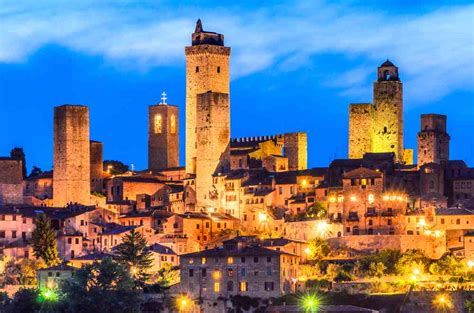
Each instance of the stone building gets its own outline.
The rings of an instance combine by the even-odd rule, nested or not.
[[[447,119],[446,115],[432,114],[421,114],[421,129],[417,136],[418,142],[418,151],[417,155],[418,161],[418,166],[420,167],[425,164],[430,163],[439,163],[449,161],[449,147],[450,137],[447,132],[446,123]]]
[[[381,153],[394,152],[396,157],[396,161],[400,163],[412,164],[412,152],[405,152],[403,141],[403,97],[402,84],[400,80],[397,67],[388,60],[378,67],[378,79],[374,82],[373,93],[373,103],[351,104],[349,107],[349,158],[361,158],[364,153],[370,152]]]
[[[23,202],[23,183],[22,166],[22,162],[23,161],[8,157],[0,157],[0,205],[5,204],[19,204]]]
[[[177,106],[167,104],[165,95],[163,94],[162,103],[149,106],[148,121],[148,167],[149,171],[156,172],[163,169],[177,167],[179,166],[179,114]]]
[[[213,92],[222,93],[229,95],[230,91],[229,65],[229,61],[231,49],[224,46],[224,35],[212,32],[204,31],[200,20],[198,20],[195,31],[192,35],[192,45],[185,48],[186,60],[186,173],[196,174],[197,139],[197,134],[196,130],[197,122],[197,95],[212,90]]]
[[[90,190],[91,186],[90,173],[90,149],[89,126],[89,111],[87,106],[75,105],[62,105],[54,108],[54,154],[53,187],[53,197],[54,205],[60,207],[64,206],[69,203],[77,203],[86,205],[90,203]]]
[[[202,305],[206,312],[208,303],[212,303],[219,298],[227,298],[236,295],[255,297],[265,299],[278,297],[295,290],[293,282],[297,279],[300,257],[296,255],[263,247],[254,236],[248,237],[242,236],[224,242],[223,246],[213,249],[204,250],[199,252],[181,255],[180,273],[181,277],[181,290],[186,291],[191,298],[201,297],[204,301]],[[216,312],[224,312],[223,308],[215,308]]]
[[[91,187],[91,191],[96,192],[102,192],[103,188],[103,179],[104,175],[103,170],[103,146],[102,142],[90,140],[90,169]]]
[[[216,208],[216,193],[213,187],[213,175],[217,173],[222,173],[229,169],[230,116],[230,112],[229,95],[224,93],[208,92],[197,95],[196,128],[196,141],[197,145],[196,152],[196,202],[197,208],[207,210],[211,208]]]

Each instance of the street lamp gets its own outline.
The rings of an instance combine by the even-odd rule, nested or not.
[[[192,304],[192,300],[187,295],[183,294],[179,296],[176,301],[177,306],[180,312],[182,312],[190,308]]]
[[[312,312],[317,312],[320,307],[320,300],[317,296],[316,294],[312,294],[308,293],[308,294],[303,295],[300,302],[300,306],[306,311],[304,312],[309,312],[314,313]]]
[[[437,308],[444,311],[447,311],[453,308],[454,306],[450,297],[446,294],[440,294],[436,296],[433,301],[433,305]]]

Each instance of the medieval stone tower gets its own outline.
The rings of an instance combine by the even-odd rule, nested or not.
[[[91,187],[91,191],[96,192],[102,191],[103,177],[103,143],[98,141],[90,140],[90,171]]]
[[[192,46],[185,47],[186,61],[186,172],[196,174],[196,153],[197,149],[196,134],[196,115],[197,95],[211,90],[214,92],[229,94],[230,87],[229,74],[229,61],[231,49],[224,46],[224,35],[211,32],[204,31],[200,20],[198,20],[195,31],[192,35]]]
[[[421,114],[421,129],[417,136],[418,144],[417,156],[418,162],[418,166],[420,167],[425,164],[432,163],[439,163],[449,160],[449,149],[450,137],[447,132],[447,115],[431,114]]]
[[[283,137],[284,137],[284,154],[288,159],[288,170],[292,171],[295,170],[307,170],[307,134],[304,132],[298,132],[296,133],[285,133]]]
[[[163,94],[162,102],[157,105],[153,105],[149,106],[148,123],[148,169],[153,172],[167,168],[179,166],[179,124],[178,126],[179,114],[178,107],[173,105],[166,104],[166,98]]]
[[[373,104],[367,103],[362,103],[350,104],[349,109],[349,158],[362,158],[363,154],[369,152],[379,153],[390,152],[394,152],[396,156],[396,161],[401,163],[412,164],[412,150],[404,150],[403,139],[403,101],[402,84],[399,78],[397,67],[388,60],[378,67],[378,78],[374,83]]]
[[[55,206],[63,206],[69,203],[77,203],[87,205],[90,203],[90,150],[89,127],[89,111],[87,106],[75,105],[62,105],[54,108],[54,150],[53,193],[53,202]]]
[[[196,135],[197,144],[196,157],[196,200],[197,208],[206,210],[217,207],[217,193],[213,186],[213,175],[226,171],[229,167],[230,120],[230,106],[228,94],[208,91],[210,92],[197,94]]]
[[[404,151],[403,142],[403,111],[402,84],[399,78],[397,67],[388,60],[378,67],[378,79],[374,83],[374,98],[373,102],[374,108],[372,128],[373,137],[372,152],[394,152],[396,156],[397,161],[403,162],[403,155]]]

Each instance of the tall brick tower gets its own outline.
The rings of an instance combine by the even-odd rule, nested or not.
[[[211,90],[214,92],[229,94],[230,87],[229,76],[229,61],[231,49],[224,46],[224,35],[216,33],[204,31],[200,20],[198,20],[195,31],[192,35],[192,46],[185,47],[186,61],[186,172],[196,174],[196,114],[197,94],[203,93]]]
[[[450,137],[447,132],[447,115],[431,114],[421,114],[421,129],[417,136],[418,144],[418,149],[417,153],[418,165],[420,167],[425,164],[430,163],[440,163],[449,160],[449,149]]]
[[[179,112],[177,106],[166,104],[166,94],[163,92],[161,104],[149,106],[148,127],[148,169],[154,172],[161,169],[179,166],[179,126],[178,122]]]
[[[102,191],[103,183],[103,143],[98,141],[90,140],[90,171],[91,187],[91,191],[98,192]]]
[[[349,158],[352,159],[362,158],[365,153],[372,152],[372,127],[373,105],[369,103],[351,103],[349,107],[349,140],[348,144],[349,150]]]
[[[53,153],[54,157],[53,188],[53,202],[55,206],[63,206],[70,202],[88,205],[90,202],[90,149],[89,126],[89,111],[87,106],[75,105],[62,105],[54,108],[54,149]]]
[[[290,171],[297,170],[307,170],[307,134],[304,132],[299,132],[295,133],[284,133],[284,153],[288,160],[288,168]]]
[[[378,69],[378,79],[374,83],[374,97],[373,101],[374,107],[372,126],[372,132],[373,136],[372,149],[373,152],[395,152],[397,161],[403,163],[404,146],[403,145],[403,105],[402,84],[399,78],[397,67],[387,59]]]
[[[196,202],[197,208],[207,210],[211,208],[217,208],[218,204],[216,191],[213,186],[213,175],[227,170],[229,166],[230,118],[230,106],[228,94],[209,91],[205,93],[197,95],[196,134],[197,143],[196,158]]]

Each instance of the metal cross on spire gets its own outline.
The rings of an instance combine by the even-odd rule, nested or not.
[[[161,95],[162,95],[161,99],[161,103],[159,104],[166,104],[167,99],[167,95],[165,91],[163,91]]]

